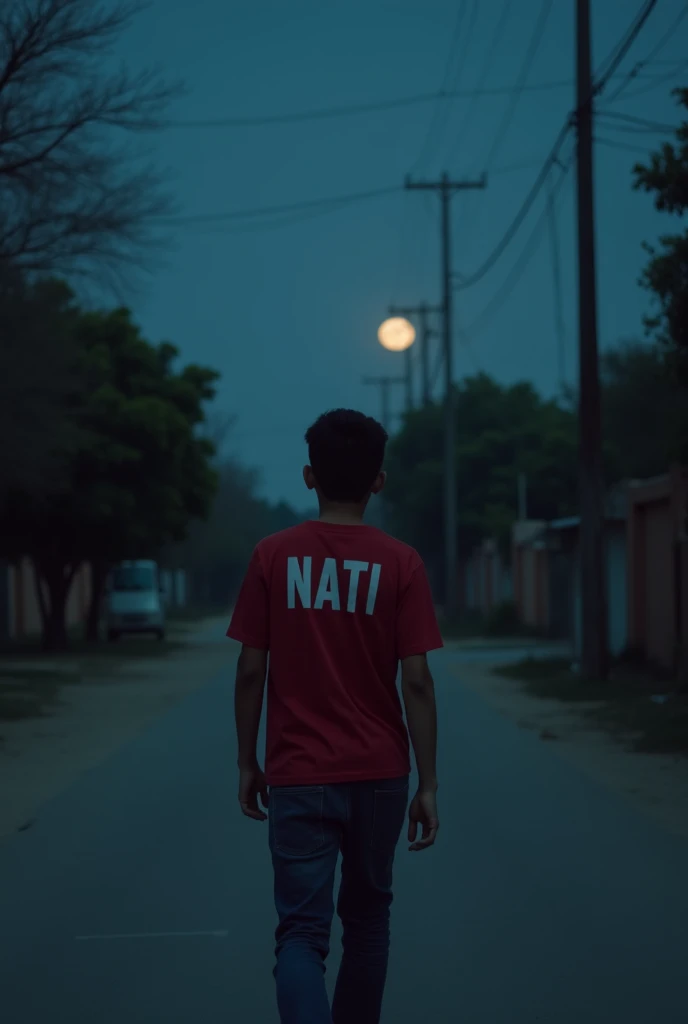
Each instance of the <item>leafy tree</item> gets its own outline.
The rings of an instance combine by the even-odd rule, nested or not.
[[[217,479],[210,462],[215,446],[199,432],[204,420],[204,404],[213,398],[217,372],[191,364],[178,373],[173,369],[179,350],[167,343],[154,347],[142,338],[127,309],[111,312],[84,315],[79,323],[78,340],[86,359],[87,371],[96,385],[91,404],[89,421],[96,437],[115,440],[122,450],[109,449],[102,464],[99,451],[92,448],[83,451],[82,478],[92,486],[94,519],[87,528],[91,546],[92,600],[88,620],[88,636],[97,635],[100,604],[106,576],[113,562],[126,557],[148,557],[159,552],[167,542],[184,539],[190,520],[208,514]]]
[[[236,593],[254,546],[262,537],[297,524],[301,518],[285,503],[273,505],[257,496],[258,477],[256,471],[243,466],[236,459],[224,459],[218,467],[218,487],[211,511],[206,520],[193,522],[186,541],[169,552],[170,560],[184,565],[190,575],[193,598],[203,604],[226,607]]]
[[[66,415],[66,404],[75,384],[75,354],[71,339],[71,330],[76,313],[72,293],[62,282],[49,280],[28,283],[17,273],[6,266],[0,274],[0,435],[3,440],[0,450],[0,506],[12,488],[23,487],[38,493],[58,480],[61,467],[57,448],[68,446],[74,435]]]
[[[610,482],[651,477],[665,472],[669,464],[681,454],[679,440],[686,402],[686,396],[668,365],[665,353],[659,345],[627,340],[601,356],[601,373],[603,420],[606,462],[606,479]]]
[[[505,388],[483,374],[465,380],[456,390],[458,436],[457,441],[458,540],[460,552],[467,553],[482,537],[493,536],[506,546],[517,511],[518,476],[523,473],[527,478],[529,516],[548,519],[569,513],[575,508],[577,475],[575,416],[555,402],[543,400],[527,382]],[[421,551],[432,567],[441,556],[443,532],[443,411],[434,405],[409,415],[401,432],[391,441],[388,462],[389,480],[385,491],[391,528]]]
[[[139,259],[151,244],[161,241],[156,221],[170,210],[170,202],[157,171],[137,158],[132,138],[160,125],[162,115],[175,91],[153,72],[107,71],[114,46],[142,6],[130,0],[103,4],[88,0],[24,0],[2,4],[0,15],[0,258],[29,271],[70,273],[100,271],[120,272]]]
[[[662,236],[658,246],[645,245],[650,257],[642,278],[642,284],[652,293],[658,312],[647,320],[648,327],[666,347],[672,365],[684,384],[688,386],[688,227],[676,233]],[[688,120],[684,120],[676,132],[675,142],[666,142],[652,156],[648,165],[637,164],[634,170],[635,187],[653,195],[656,209],[665,212],[683,217],[688,209]],[[674,90],[679,105],[688,110],[688,88]]]
[[[3,544],[11,553],[29,555],[35,565],[46,647],[59,648],[66,645],[65,605],[74,574],[81,563],[91,562],[93,570],[93,600],[88,624],[91,636],[96,632],[103,580],[111,563],[124,557],[153,557],[166,542],[184,538],[190,519],[207,513],[217,483],[211,463],[213,447],[198,431],[204,417],[204,405],[213,395],[216,372],[193,364],[175,372],[176,349],[168,343],[154,346],[142,338],[127,309],[112,312],[80,314],[73,325],[72,338],[79,358],[80,386],[70,400],[70,418],[79,441],[64,454],[64,471],[58,483],[40,496],[24,488],[13,491],[7,503],[2,528]]]

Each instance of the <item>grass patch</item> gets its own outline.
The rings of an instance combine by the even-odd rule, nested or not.
[[[109,662],[134,658],[150,658],[161,657],[179,650],[185,646],[178,637],[173,636],[162,641],[150,635],[125,635],[115,642],[110,642],[104,638],[94,642],[84,639],[82,629],[69,634],[69,645],[65,651],[46,652],[42,650],[40,637],[26,637],[19,641],[5,643],[0,649],[0,656],[25,660],[28,666],[33,660],[46,659],[56,662],[64,661],[68,662],[83,658],[107,661]]]
[[[614,667],[608,680],[584,679],[572,671],[567,660],[547,660],[527,659],[514,664],[496,667],[493,673],[515,680],[530,695],[580,706],[579,712],[590,724],[626,740],[634,750],[647,753],[677,754],[688,757],[688,691],[672,692],[674,685],[621,665]],[[668,694],[670,698],[661,704],[651,698]]]
[[[440,627],[443,636],[450,640],[516,640],[525,641],[529,639],[543,641],[549,639],[538,631],[526,626],[520,622],[514,606],[510,603],[505,603],[496,607],[487,616],[476,610],[465,610],[456,621],[440,618]]]
[[[59,702],[59,684],[54,674],[44,673],[31,673],[22,678],[15,672],[12,676],[0,674],[0,721],[16,721],[21,719],[46,717]]]
[[[167,609],[166,614],[168,623],[175,626],[194,625],[205,619],[226,615],[228,623],[231,612],[227,607],[204,605],[193,605],[185,607],[176,607]]]
[[[66,653],[67,657],[74,656],[80,656],[97,661],[112,662],[124,660],[134,660],[142,658],[159,658],[177,652],[185,646],[181,640],[167,637],[162,641],[154,637],[146,635],[125,635],[118,640],[111,642],[106,640],[102,640],[95,643],[83,640],[73,643]]]

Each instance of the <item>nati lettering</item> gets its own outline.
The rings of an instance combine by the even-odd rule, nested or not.
[[[355,560],[344,560],[339,570],[335,558],[325,558],[314,600],[312,600],[312,559],[309,555],[303,558],[289,556],[287,560],[287,605],[290,610],[296,608],[297,595],[302,608],[320,610],[327,604],[335,611],[341,611],[340,590],[340,573],[346,594],[346,611],[353,614],[365,599],[365,614],[372,615],[374,611],[379,584],[381,569],[381,564]],[[369,573],[369,577],[361,585],[361,578]],[[363,594],[364,589],[367,581],[367,593]],[[362,591],[360,601],[358,591]]]

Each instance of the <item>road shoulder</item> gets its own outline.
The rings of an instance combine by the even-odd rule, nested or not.
[[[592,727],[585,715],[588,706],[584,703],[570,704],[529,695],[516,681],[494,673],[499,662],[467,663],[451,659],[450,670],[456,680],[480,696],[498,712],[515,723],[520,728],[532,732],[551,747],[554,756],[562,756],[575,763],[586,775],[619,794],[674,833],[688,838],[688,759],[682,756],[639,753],[631,750],[622,738]]]
[[[96,670],[71,658],[53,698],[37,715],[0,722],[0,841],[31,826],[44,803],[60,794],[80,776],[102,762],[184,698],[209,682],[226,667],[229,682],[232,658],[237,646],[222,637],[222,620],[205,620],[186,627],[176,650],[162,656],[148,655],[137,659],[120,659],[101,662]]]

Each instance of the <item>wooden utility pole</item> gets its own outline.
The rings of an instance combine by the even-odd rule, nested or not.
[[[608,671],[606,584],[604,565],[604,494],[603,487],[601,406],[597,328],[593,158],[593,92],[591,62],[590,0],[576,0],[577,54],[577,205],[578,227],[579,325],[579,463],[580,549],[582,618],[581,668],[585,677],[604,678]]]
[[[412,412],[414,407],[414,393],[413,364],[412,345],[404,351],[405,371],[404,375],[405,391],[405,402],[407,414]]]
[[[428,318],[430,314],[439,314],[444,312],[444,306],[431,306],[423,303],[414,307],[389,307],[390,316],[403,316],[409,318],[418,317],[419,327],[418,333],[419,337],[421,372],[421,390],[423,406],[428,406],[431,402],[430,359],[430,340],[434,333],[429,324]]]
[[[452,622],[458,614],[457,480],[455,403],[453,381],[452,291],[450,217],[451,197],[458,191],[486,188],[486,176],[478,181],[464,181],[452,182],[445,172],[439,182],[412,182],[408,178],[404,186],[408,189],[439,192],[441,203],[441,221],[443,288],[443,348],[445,372],[445,392],[444,396],[445,412],[444,465],[444,538],[445,560],[445,616]]]
[[[380,387],[382,424],[387,431],[390,432],[391,424],[390,401],[390,387],[395,384],[406,384],[406,376],[397,377],[389,376],[380,376],[378,377],[363,377],[363,383],[367,385]]]
[[[557,364],[560,392],[564,394],[566,386],[566,329],[564,320],[559,239],[555,201],[555,190],[552,174],[548,186],[547,206],[553,279],[555,314],[555,328],[557,337],[558,359]]]

